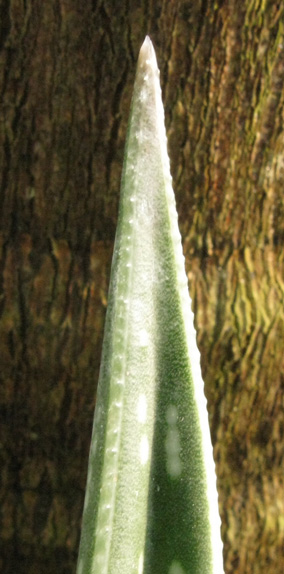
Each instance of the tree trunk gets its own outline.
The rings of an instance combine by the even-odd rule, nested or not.
[[[72,0],[0,0],[0,64],[1,118],[0,129],[0,354],[1,462],[0,503],[3,510],[0,525],[1,548],[0,567],[2,574],[75,573],[78,545],[110,266],[116,220],[124,142],[137,55],[145,34],[149,33],[155,45],[161,70],[171,162],[202,360],[217,469],[227,574],[283,574],[284,562],[283,436],[284,432],[284,310],[284,222],[284,133],[283,129],[284,33],[282,0],[151,0],[147,1]]]

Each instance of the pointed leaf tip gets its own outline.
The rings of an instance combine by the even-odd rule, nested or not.
[[[150,64],[154,67],[157,67],[157,62],[154,48],[151,40],[149,36],[147,34],[141,47],[138,60],[138,64],[142,65],[146,63]]]
[[[150,35],[146,35],[146,36],[143,43],[141,47],[141,51],[142,50],[146,52],[147,51],[151,51],[153,49],[153,45],[151,40],[149,36]]]

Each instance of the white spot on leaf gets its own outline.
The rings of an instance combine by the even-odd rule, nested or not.
[[[146,422],[147,412],[147,405],[146,396],[143,394],[142,393],[139,397],[138,401],[137,412],[138,418],[138,422],[142,423],[142,424]]]
[[[149,337],[148,333],[145,329],[141,329],[139,333],[139,343],[138,341],[139,346],[143,347],[147,347],[149,343]]]
[[[174,560],[171,565],[169,569],[169,570],[168,574],[185,574],[185,571],[181,565],[178,561]]]
[[[166,414],[166,420],[169,425],[175,425],[177,422],[178,417],[178,413],[177,409],[174,405],[170,405],[167,409]]]
[[[177,424],[178,418],[178,413],[177,409],[174,405],[170,405],[166,412],[166,420],[168,425],[165,443],[166,457],[166,466],[168,474],[173,478],[178,478],[182,471],[182,463],[180,457],[180,453],[181,449],[179,432]]]
[[[143,435],[140,442],[140,461],[142,465],[146,464],[148,460],[149,456],[149,444],[148,439],[146,435]]]
[[[124,379],[117,379],[116,382],[117,385],[124,385]]]

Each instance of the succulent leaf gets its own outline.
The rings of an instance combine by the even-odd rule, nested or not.
[[[151,40],[146,36],[139,55],[129,123],[122,180],[119,216],[113,257],[103,349],[89,465],[77,574],[222,574],[223,570],[215,470],[198,352],[171,179],[158,68]]]

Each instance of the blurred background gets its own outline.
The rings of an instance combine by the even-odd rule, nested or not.
[[[89,448],[98,377],[107,292],[116,221],[125,137],[138,52],[146,34],[152,38],[160,67],[170,159],[202,363],[217,471],[226,574],[284,574],[284,503],[283,480],[284,438],[284,198],[284,6],[282,0],[84,0],[0,0],[0,507],[0,569],[2,574],[75,574]]]

